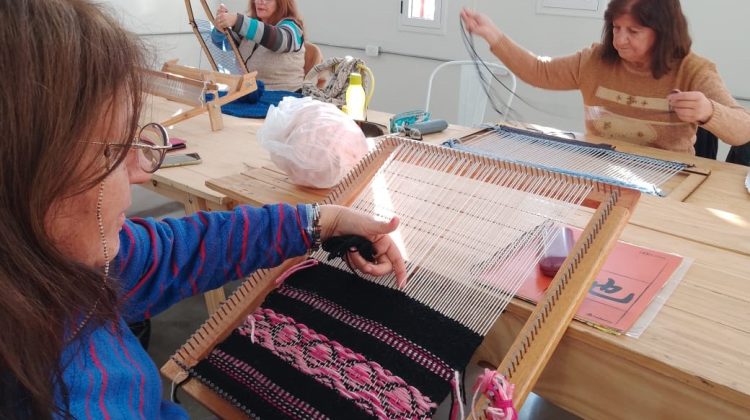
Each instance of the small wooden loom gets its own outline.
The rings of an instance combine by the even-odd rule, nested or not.
[[[394,241],[403,242],[402,251],[407,262],[408,281],[403,293],[460,322],[482,335],[488,332],[529,271],[534,268],[544,250],[542,243],[555,228],[555,223],[575,213],[580,205],[593,209],[582,235],[549,287],[546,297],[540,301],[497,370],[515,385],[514,406],[521,407],[545,366],[629,218],[640,196],[638,191],[577,177],[396,137],[384,137],[379,144],[331,193],[326,202],[349,206],[385,219],[397,214],[402,221]],[[183,382],[189,375],[185,369],[195,365],[204,358],[255,310],[275,287],[274,279],[305,258],[300,256],[270,270],[261,270],[246,281],[171,358],[162,368],[162,373],[175,383]],[[224,419],[244,417],[241,410],[199,381],[189,380],[182,388]],[[366,278],[383,286],[395,288],[395,281],[391,275],[379,278]],[[475,405],[477,415],[483,412],[489,402],[483,398]],[[502,278],[488,278],[486,273],[502,273]],[[321,250],[313,257],[322,261],[325,254]],[[482,304],[469,304],[479,296]]]
[[[193,107],[185,111],[181,112],[162,122],[163,126],[170,126],[205,112],[208,113],[212,131],[217,131],[223,129],[223,122],[221,114],[221,106],[253,92],[257,89],[255,76],[256,72],[239,75],[227,74],[185,66],[177,64],[177,60],[171,60],[164,64],[160,71],[144,69],[146,76],[146,92],[163,98]],[[227,93],[223,96],[219,96],[219,84],[227,85]]]

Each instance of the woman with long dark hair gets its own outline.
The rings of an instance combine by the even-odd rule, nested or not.
[[[186,418],[185,410],[162,399],[158,370],[126,325],[155,315],[183,298],[210,290],[262,267],[276,266],[287,257],[302,255],[328,236],[351,233],[368,237],[375,245],[377,260],[371,264],[353,252],[350,260],[363,272],[378,275],[394,270],[399,283],[406,277],[402,258],[387,234],[395,229],[399,221],[382,222],[338,206],[278,205],[255,208],[243,205],[230,212],[201,213],[179,220],[126,219],[124,213],[131,201],[130,184],[148,181],[150,173],[158,169],[169,146],[167,132],[156,123],[138,127],[142,98],[142,49],[136,37],[127,32],[97,6],[87,0],[0,0],[0,38],[6,41],[0,47],[0,129],[4,135],[0,145],[0,381],[0,418]]]
[[[611,0],[605,12],[602,41],[573,55],[558,58],[538,57],[516,44],[484,15],[465,9],[460,15],[468,32],[478,35],[487,41],[493,53],[522,80],[536,87],[558,90],[580,90],[584,100],[587,134],[594,137],[619,139],[654,147],[695,154],[696,130],[700,125],[730,145],[744,144],[750,140],[750,114],[733,99],[712,62],[691,52],[691,40],[679,0]]]

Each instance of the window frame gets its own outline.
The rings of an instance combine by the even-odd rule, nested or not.
[[[400,0],[399,25],[398,23],[399,30],[424,33],[441,34],[445,34],[446,30],[445,19],[445,7],[448,0]],[[415,1],[434,1],[435,8],[434,15],[434,19],[429,20],[418,18],[408,17],[408,11]]]

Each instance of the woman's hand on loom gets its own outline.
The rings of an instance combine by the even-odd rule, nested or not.
[[[464,8],[462,8],[460,15],[465,28],[468,33],[477,35],[486,40],[490,47],[497,43],[502,38],[503,34],[490,18],[483,14]]]
[[[321,205],[320,210],[321,240],[325,240],[333,236],[348,235],[358,235],[369,239],[373,244],[375,251],[375,263],[366,260],[357,252],[350,253],[350,261],[355,268],[364,273],[379,276],[394,272],[398,286],[403,287],[406,281],[406,266],[398,248],[388,234],[396,230],[400,221],[395,217],[388,222],[377,221],[371,216],[346,207],[331,205]]]
[[[236,23],[237,19],[237,13],[230,13],[224,4],[220,4],[220,6],[218,7],[214,21],[215,26],[220,29],[230,28]]]
[[[680,120],[686,122],[691,123],[704,124],[710,120],[714,111],[713,104],[702,92],[694,91],[683,92],[675,90],[667,96],[670,108],[675,112]]]

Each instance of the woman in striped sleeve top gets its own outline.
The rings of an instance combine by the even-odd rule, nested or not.
[[[301,89],[304,76],[304,47],[303,24],[295,0],[249,0],[249,16],[238,13],[229,12],[225,5],[221,4],[216,12],[215,23],[218,29],[228,28],[240,41],[239,50],[249,71],[258,71],[257,78],[263,81],[267,90],[276,90],[297,91]],[[225,35],[214,28],[212,39],[219,47],[227,48],[223,44],[226,40]]]
[[[130,184],[148,181],[150,173],[158,169],[168,144],[165,130],[156,124],[138,128],[144,60],[138,40],[90,0],[0,0],[0,39],[14,39],[0,46],[0,131],[4,134],[0,146],[0,385],[0,418],[91,418],[187,418],[187,412],[162,398],[157,368],[126,325],[156,315],[183,298],[210,290],[261,268],[275,266],[288,257],[303,255],[313,244],[319,222],[321,238],[348,233],[364,235],[374,242],[378,261],[370,264],[352,252],[352,262],[363,272],[378,275],[393,271],[401,284],[406,276],[403,260],[387,234],[395,229],[399,221],[382,222],[337,206],[271,205],[260,208],[241,206],[230,212],[207,212],[180,219],[126,219],[125,212],[131,201]]]

